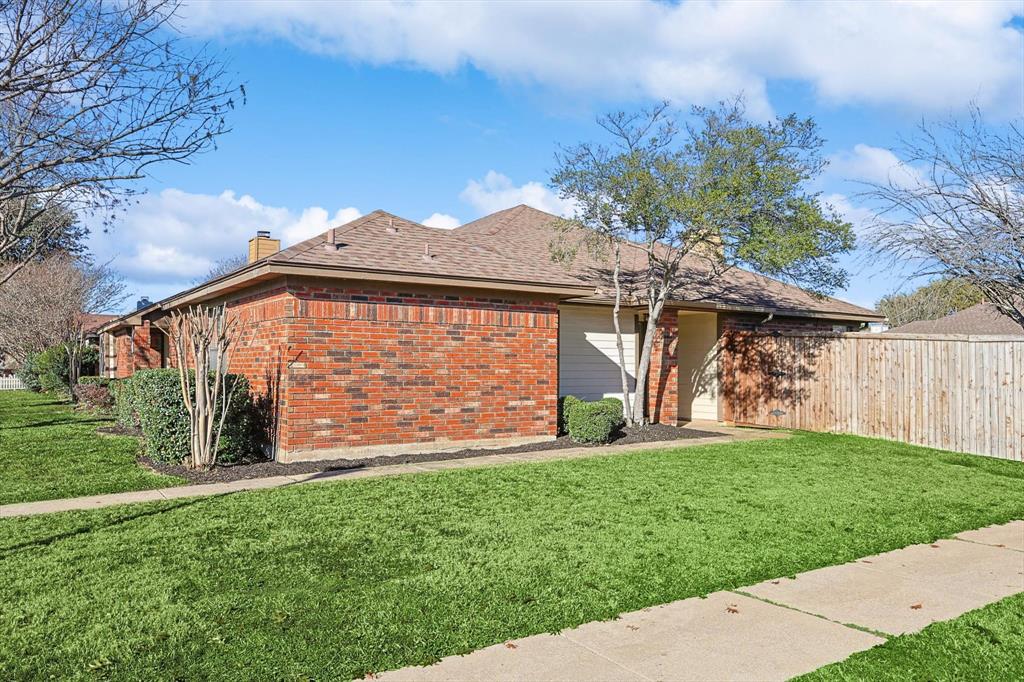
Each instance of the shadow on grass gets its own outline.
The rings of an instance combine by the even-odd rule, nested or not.
[[[74,537],[109,528],[117,527],[136,520],[154,516],[181,509],[204,502],[212,497],[223,497],[232,493],[226,493],[222,495],[187,498],[165,507],[154,509],[148,509],[113,518],[109,518],[97,523],[86,524],[74,529],[16,544],[7,546],[0,546],[0,559],[5,559],[14,556],[24,550],[40,547],[46,547],[56,542]]]
[[[72,425],[84,425],[102,423],[106,423],[110,420],[99,417],[94,417],[85,419],[67,418],[56,418],[43,421],[0,427],[0,430],[14,430],[19,429],[42,428],[51,426]]]

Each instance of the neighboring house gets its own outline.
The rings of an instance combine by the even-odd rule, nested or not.
[[[100,345],[100,328],[118,317],[114,315],[90,314],[83,314],[83,323],[84,339],[87,344]],[[20,364],[13,358],[0,353],[0,377],[14,375]],[[102,369],[102,353],[100,367],[93,367],[83,368],[83,374],[88,374],[93,372],[100,373]]]
[[[912,322],[901,326],[889,329],[887,333],[937,334],[990,335],[1024,336],[1024,328],[1012,319],[999,311],[997,307],[990,303],[981,303],[971,307],[935,320],[924,320]]]
[[[275,454],[282,460],[359,456],[449,446],[495,446],[554,438],[558,396],[571,394],[590,399],[622,394],[608,294],[599,288],[601,264],[583,253],[567,267],[551,261],[549,245],[557,236],[555,216],[520,205],[452,230],[429,228],[379,210],[282,251],[266,232],[250,240],[250,263],[236,271],[115,320],[103,328],[109,376],[126,377],[137,369],[171,365],[161,321],[171,310],[196,303],[227,303],[230,309],[252,323],[252,338],[233,352],[230,371],[244,373],[273,406],[276,421]],[[692,419],[719,419],[717,343],[724,331],[809,329],[846,332],[883,319],[872,311],[831,298],[819,298],[777,281],[734,268],[712,283],[702,259],[688,259],[684,273],[688,286],[656,322],[658,333],[651,365],[647,411],[652,420],[669,424]],[[621,312],[630,380],[635,379],[640,334],[647,324],[644,305],[634,305]],[[627,268],[639,266],[645,254],[631,245],[623,253]]]

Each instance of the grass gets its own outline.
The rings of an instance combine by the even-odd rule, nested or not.
[[[826,682],[856,680],[993,680],[1021,679],[1024,668],[1024,594],[1018,594],[946,622],[935,623],[918,633],[895,637],[879,647],[855,654],[844,661],[823,668],[799,678],[800,682]]]
[[[184,483],[183,479],[150,473],[137,464],[138,444],[134,438],[99,435],[96,427],[113,424],[109,420],[72,409],[69,405],[50,395],[19,391],[1,391],[0,396],[0,504],[5,504],[164,487]]]
[[[948,453],[864,438],[801,434],[792,438],[324,484],[1,521],[0,531],[0,668],[13,678],[110,679],[336,679],[417,664],[529,634],[554,631],[644,607],[796,573],[1024,516],[1024,467],[1017,463]]]

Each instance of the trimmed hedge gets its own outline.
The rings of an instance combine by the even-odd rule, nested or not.
[[[131,377],[112,384],[115,401],[117,419],[123,426],[141,428],[145,443],[146,454],[155,461],[178,463],[188,455],[190,443],[189,417],[181,392],[178,369],[137,370]],[[233,463],[256,454],[260,444],[258,423],[248,381],[244,376],[229,374],[224,379],[228,390],[235,384],[217,454],[217,463]],[[211,373],[207,380],[212,382],[215,376]],[[221,403],[217,403],[218,416]]]
[[[134,408],[137,401],[136,392],[137,384],[129,379],[115,379],[111,381],[108,387],[114,400],[114,415],[117,422],[124,427],[137,430],[140,426],[138,415]]]
[[[606,398],[598,401],[590,402],[582,401],[574,398],[573,401],[565,401],[563,407],[568,434],[574,442],[583,443],[609,443],[615,431],[622,427],[624,423],[622,402],[615,398]]]
[[[558,414],[557,415],[557,421],[558,435],[564,435],[568,433],[568,415],[575,407],[586,402],[572,395],[567,395],[559,398],[557,405]]]
[[[91,376],[80,376],[78,383],[81,385],[95,385],[109,387],[112,381],[109,377]]]

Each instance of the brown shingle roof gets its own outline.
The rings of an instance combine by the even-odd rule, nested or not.
[[[281,251],[267,258],[267,263],[322,266],[377,272],[401,273],[442,277],[479,279],[523,283],[539,283],[584,288],[589,286],[549,260],[521,259],[517,253],[504,251],[498,243],[478,243],[459,238],[452,230],[427,227],[382,211],[376,211],[335,229],[335,243],[342,245],[337,248],[328,248],[328,233],[322,234]]]
[[[106,314],[89,314],[87,313],[82,315],[83,331],[87,334],[91,334],[97,332],[103,325],[112,320],[117,319],[118,315]]]
[[[711,267],[702,257],[688,257],[683,264],[683,276],[689,283],[677,297],[680,302],[709,302],[774,309],[780,312],[813,312],[830,315],[845,315],[883,317],[870,310],[832,297],[817,297],[795,286],[735,267],[716,277],[710,277]],[[513,255],[522,263],[551,262],[549,245],[556,237],[555,216],[524,205],[520,205],[479,219],[453,230],[456,236],[476,244],[486,244]],[[581,279],[597,284],[606,265],[591,256],[586,249],[579,249],[568,270]],[[646,261],[646,254],[639,246],[632,246],[623,251],[623,269],[641,271]]]
[[[889,330],[887,333],[991,335],[1001,335],[1024,336],[1024,328],[1009,317],[1001,313],[995,305],[988,303],[982,303],[935,320],[925,320],[912,322]]]

